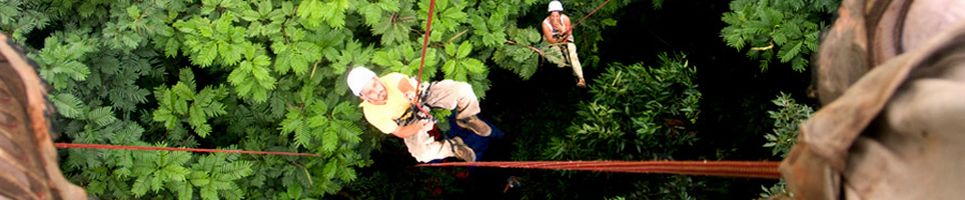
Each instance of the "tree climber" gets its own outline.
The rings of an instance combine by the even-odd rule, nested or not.
[[[481,120],[476,116],[481,110],[476,96],[468,83],[448,80],[419,84],[420,89],[416,90],[416,80],[399,73],[392,73],[379,77],[372,71],[364,67],[356,67],[349,72],[347,80],[349,87],[354,94],[364,100],[361,104],[365,118],[371,124],[384,133],[391,134],[403,139],[411,155],[419,162],[427,162],[454,156],[469,162],[475,161],[475,153],[459,137],[438,141],[433,140],[427,132],[432,129],[434,122],[430,116],[426,116],[420,112],[420,106],[427,111],[429,107],[456,110],[456,124],[461,127],[466,128],[485,138],[490,135],[492,130],[487,123]],[[419,108],[412,105],[420,99]]]
[[[551,47],[562,54],[563,60],[553,61],[561,68],[568,65],[572,66],[574,75],[578,78],[577,83],[577,87],[585,87],[585,82],[580,61],[577,55],[576,45],[573,43],[574,39],[572,35],[571,22],[570,18],[566,15],[562,13],[563,9],[562,5],[558,0],[554,0],[549,3],[548,8],[549,16],[542,21],[542,31],[544,39],[549,43]]]

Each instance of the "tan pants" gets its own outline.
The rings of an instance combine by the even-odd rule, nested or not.
[[[564,57],[564,59],[568,61],[573,70],[573,74],[579,79],[583,79],[583,75],[580,60],[577,54],[577,49],[575,44],[571,42],[567,42],[565,45],[565,48],[561,48],[562,45],[552,45],[552,47],[560,51]],[[559,65],[559,67],[564,67],[567,65]]]
[[[422,102],[434,108],[441,108],[451,110],[455,109],[457,114],[456,119],[462,119],[476,115],[481,112],[478,99],[469,83],[450,80],[445,80],[436,82],[422,84],[422,90],[428,92]],[[455,157],[450,140],[445,140],[437,141],[427,133],[433,128],[430,124],[416,134],[407,138],[403,139],[410,154],[419,162],[427,162],[437,159],[443,159],[449,157]]]
[[[480,113],[481,110],[479,106],[478,98],[474,93],[471,85],[465,82],[459,82],[451,80],[445,80],[432,83],[428,86],[428,94],[423,102],[434,108],[442,108],[451,110],[455,109],[457,113],[456,119],[464,119]]]
[[[449,157],[454,157],[455,155],[451,145],[448,140],[435,141],[427,132],[431,130],[432,126],[427,126],[426,130],[421,130],[417,133],[407,138],[404,138],[404,142],[410,154],[419,162],[428,162],[437,159],[443,159]]]

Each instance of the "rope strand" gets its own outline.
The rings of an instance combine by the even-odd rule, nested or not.
[[[780,163],[772,161],[520,161],[502,162],[495,161],[491,162],[464,162],[420,164],[419,167],[484,167],[507,168],[585,171],[606,172],[639,173],[659,173],[689,175],[696,175],[776,179],[780,179],[780,173],[777,169]]]
[[[427,22],[422,49],[420,63],[417,80],[416,87],[415,87],[417,96],[419,94],[421,87],[420,87],[422,76],[423,71],[425,63],[427,49],[431,31],[431,28],[434,11],[435,4],[435,0],[431,0],[430,2]],[[431,118],[433,116],[429,112],[420,105],[419,98],[416,98],[413,106],[416,106],[422,113]]]
[[[275,155],[294,156],[318,157],[321,155],[315,154],[304,153],[284,152],[253,151],[247,150],[234,150],[212,149],[189,148],[177,147],[164,147],[142,146],[115,145],[97,144],[85,144],[63,143],[54,143],[55,147],[62,149],[78,148],[79,149],[110,149],[131,150],[154,151],[185,151],[192,152],[215,153],[224,153],[247,154]]]

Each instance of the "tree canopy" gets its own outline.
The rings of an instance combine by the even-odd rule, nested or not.
[[[302,1],[182,0],[108,0],[78,1],[50,0],[32,1],[10,0],[0,10],[0,28],[25,46],[30,57],[40,65],[40,74],[51,86],[50,98],[60,114],[57,120],[65,139],[77,143],[92,143],[310,152],[323,155],[312,159],[263,156],[202,155],[179,152],[140,152],[89,150],[68,150],[64,161],[65,171],[71,180],[86,187],[91,195],[109,198],[175,198],[302,198],[335,193],[346,183],[357,179],[356,169],[370,165],[369,152],[377,146],[380,136],[362,122],[356,99],[348,93],[344,80],[345,69],[355,65],[369,66],[377,71],[416,74],[429,0],[306,0]],[[495,66],[510,69],[525,79],[533,74],[539,62],[539,54],[526,47],[539,45],[541,38],[535,26],[520,26],[517,20],[545,6],[536,0],[490,1],[437,0],[424,79],[444,78],[470,82],[481,98],[489,88],[488,71]],[[629,1],[619,1],[600,13],[612,12]],[[572,2],[574,7],[603,1]],[[600,40],[599,36],[589,36],[584,41]],[[587,29],[602,29],[603,25],[593,25]]]
[[[396,138],[380,133],[362,119],[358,98],[348,92],[344,73],[353,66],[366,66],[381,74],[395,72],[417,75],[430,0],[86,0],[3,0],[0,9],[0,31],[12,36],[39,66],[39,73],[50,87],[48,98],[58,112],[53,121],[59,142],[300,152],[319,154],[318,158],[152,151],[121,151],[78,149],[60,150],[63,172],[73,182],[85,188],[91,196],[108,199],[315,199],[345,192],[368,192],[358,198],[386,198],[385,195],[416,198],[437,197],[423,192],[398,194],[399,188],[421,189],[413,184],[446,184],[456,182],[444,171],[380,171],[378,156],[399,150]],[[515,135],[508,159],[525,160],[618,159],[694,159],[689,149],[702,140],[699,131],[702,113],[706,88],[698,85],[698,72],[710,65],[692,63],[695,54],[672,49],[656,55],[642,55],[630,62],[615,62],[598,53],[606,42],[634,41],[629,38],[606,38],[618,25],[643,27],[647,24],[621,24],[635,12],[671,9],[672,2],[612,0],[574,30],[590,88],[582,92],[533,91],[535,97],[549,97],[549,101],[526,100],[538,124],[513,123],[509,110],[487,110],[500,128]],[[491,89],[500,85],[492,80],[527,81],[550,69],[541,53],[545,46],[538,24],[546,15],[546,0],[437,0],[422,80],[449,79],[468,82],[485,102]],[[838,2],[833,0],[755,1],[741,0],[730,2],[729,12],[715,13],[713,21],[726,23],[714,40],[740,51],[749,50],[743,59],[758,63],[762,70],[774,64],[805,72],[809,55],[815,51],[819,34]],[[648,177],[614,177],[596,174],[548,173],[527,175],[533,187],[524,190],[527,198],[694,198],[725,193],[726,183],[680,176]],[[775,148],[774,154],[785,152],[796,129],[793,122],[807,116],[812,110],[784,95],[774,102],[784,110],[747,114],[776,119],[774,133],[747,133]],[[563,1],[570,19],[580,19],[607,0]],[[605,190],[576,189],[556,194],[547,194],[603,181],[615,181],[623,185]],[[559,184],[563,179],[596,179],[583,183]],[[430,180],[410,180],[427,176],[444,177]],[[720,159],[721,155],[703,155],[699,158]],[[384,188],[378,184],[396,184],[397,188]]]

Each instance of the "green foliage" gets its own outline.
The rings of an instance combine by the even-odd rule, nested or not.
[[[543,136],[545,145],[530,149],[543,149],[535,159],[570,160],[672,160],[678,158],[679,154],[692,146],[698,140],[695,125],[700,112],[699,104],[702,94],[697,90],[696,77],[696,68],[688,63],[685,56],[673,56],[661,53],[658,65],[648,66],[640,64],[627,65],[613,64],[590,85],[591,100],[577,104],[577,116],[564,134]],[[595,175],[571,173],[564,173],[563,177],[553,176],[535,176],[530,178],[550,181],[547,185],[529,186],[535,188],[540,187],[564,189],[553,185],[552,180],[557,180],[564,186],[579,188],[566,180],[583,178],[592,182],[586,185],[602,184],[613,185],[604,195],[619,195],[628,199],[696,199],[690,194],[699,194],[715,188],[704,181],[684,176],[651,176],[643,177]],[[580,194],[588,191],[574,191],[561,194],[558,198],[581,198]],[[534,195],[542,195],[554,189],[533,191]]]
[[[188,69],[181,69],[179,82],[170,88],[158,87],[155,92],[155,96],[158,100],[159,108],[153,112],[153,117],[154,121],[163,123],[165,128],[171,131],[179,132],[184,131],[181,121],[186,121],[201,138],[207,137],[212,131],[212,127],[206,122],[211,118],[226,114],[225,105],[220,102],[228,95],[227,90],[220,86],[214,88],[210,87],[205,88],[199,92],[195,92],[196,86],[193,73]]]
[[[763,192],[759,194],[760,199],[768,199],[777,198],[781,196],[785,196],[791,198],[793,198],[789,192],[786,188],[786,183],[782,181],[778,183],[771,186],[772,187],[767,187],[761,186],[761,188]]]
[[[607,198],[607,200],[625,200],[625,197],[619,196],[615,196],[617,197]]]
[[[193,164],[188,179],[193,186],[198,188],[200,193],[199,196],[203,199],[219,199],[219,197],[223,197],[227,199],[243,199],[246,193],[240,189],[234,181],[251,175],[253,171],[251,162],[245,161],[237,161],[238,155],[212,154],[214,155],[207,155],[199,159],[197,163]],[[195,190],[186,185],[184,189],[177,190],[179,199],[191,199]]]
[[[539,59],[540,59],[539,54],[531,53],[542,51],[542,50],[534,47],[542,41],[542,36],[538,30],[534,29],[519,29],[511,26],[507,31],[510,36],[509,41],[515,45],[509,45],[504,48],[498,50],[493,53],[493,59],[503,68],[509,69],[518,74],[524,79],[527,79],[533,75],[537,70]]]
[[[730,12],[724,13],[721,19],[729,25],[721,31],[721,36],[728,46],[741,50],[751,47],[747,53],[748,57],[759,61],[761,70],[766,70],[775,57],[782,63],[790,63],[795,71],[804,71],[808,65],[809,55],[817,51],[819,33],[828,23],[830,13],[834,12],[840,2],[839,0],[737,0],[730,2]]]
[[[11,0],[5,0],[0,7],[0,28],[10,35],[15,39],[20,40],[24,40],[24,35],[38,29],[42,29],[48,26],[52,20],[62,17],[65,14],[66,10],[56,5],[44,5],[43,3],[35,1]]]
[[[798,103],[788,94],[782,92],[777,98],[772,100],[772,103],[781,108],[775,111],[768,111],[769,117],[774,120],[772,133],[767,133],[764,138],[768,141],[763,146],[771,149],[773,155],[779,155],[783,158],[787,155],[797,140],[800,125],[810,118],[814,111],[810,106]],[[792,195],[786,188],[786,183],[782,181],[769,187],[761,186],[764,192],[760,194],[760,198],[765,199],[782,195]]]
[[[543,53],[543,54],[547,61],[561,67],[565,67],[570,66],[569,59],[568,61],[566,55],[564,55],[563,49],[566,48],[563,44],[552,44],[544,47],[540,49]]]
[[[652,185],[641,182],[635,183],[636,191],[632,192],[628,195],[628,198],[633,199],[671,199],[694,200],[698,198],[690,194],[699,194],[698,190],[704,190],[710,187],[708,184],[700,181],[696,181],[695,178],[684,176],[659,177],[658,180],[665,183],[661,185]]]
[[[471,83],[486,83],[486,76],[477,76],[480,74],[488,74],[488,70],[482,61],[474,58],[466,57],[472,52],[473,44],[467,41],[463,41],[458,47],[452,43],[446,45],[445,50],[448,59],[447,59],[442,67],[442,71],[454,80],[459,81],[468,81],[472,79]],[[484,92],[488,87],[488,85],[473,84],[473,89],[476,94],[484,94]]]
[[[777,155],[786,156],[796,141],[799,130],[799,125],[805,121],[813,114],[814,110],[810,106],[797,103],[789,94],[782,93],[775,99],[771,102],[781,108],[775,111],[768,111],[770,118],[774,120],[774,125],[773,132],[765,134],[765,139],[768,141],[762,146],[771,148],[773,155]]]
[[[443,199],[461,194],[465,194],[464,188],[478,187],[479,185],[457,181],[453,171],[463,171],[466,169],[451,168],[453,169],[445,169],[437,168],[435,169],[417,169],[395,170],[378,171],[367,174],[355,182],[351,183],[349,187],[342,191],[345,197],[352,199],[382,199],[386,198],[409,199]],[[406,181],[394,181],[396,180],[408,180]]]
[[[698,101],[702,98],[695,82],[696,68],[689,65],[684,56],[674,57],[662,53],[658,66],[650,67],[639,64],[625,66],[618,64],[611,65],[595,82],[589,91],[593,94],[592,101],[581,104],[578,113],[578,119],[571,127],[568,136],[550,138],[552,144],[544,153],[545,158],[566,160],[577,159],[609,159],[632,160],[655,159],[672,159],[674,152],[691,144],[697,139],[691,125],[695,123],[699,114]]]
[[[326,22],[327,25],[338,28],[344,27],[345,23],[345,12],[349,7],[350,3],[349,0],[340,0],[328,1],[323,3],[318,0],[307,0],[301,2],[298,7],[297,15],[303,24],[309,27],[316,27],[321,25],[321,22]]]
[[[158,192],[166,185],[175,185],[176,182],[184,182],[188,174],[191,173],[189,169],[183,166],[191,159],[190,153],[182,152],[177,152],[157,151],[142,154],[138,156],[134,157],[133,166],[131,166],[129,175],[137,177],[131,187],[131,191],[135,197],[139,198],[145,195],[147,191]],[[127,175],[127,168],[122,168],[118,175]]]
[[[54,89],[63,89],[75,81],[84,81],[90,73],[88,66],[84,64],[82,59],[84,55],[94,50],[91,46],[85,39],[78,35],[69,35],[69,38],[62,39],[55,36],[49,37],[45,39],[44,48],[32,57],[33,60],[37,60],[41,66],[45,66],[44,70],[40,71],[40,76],[44,79],[50,82]]]

